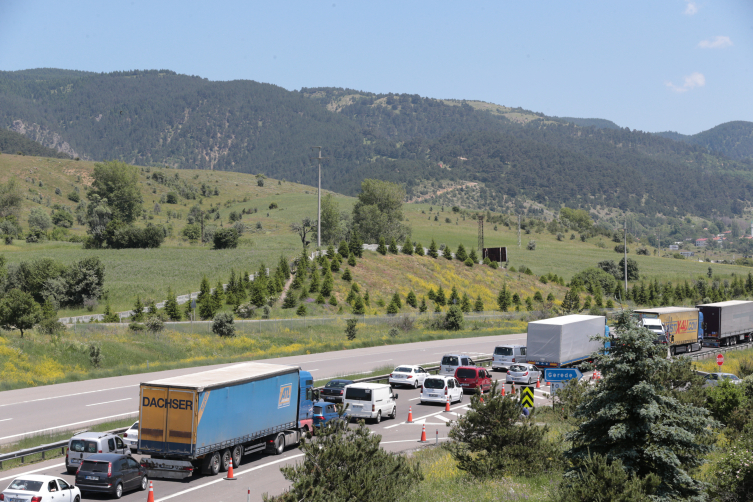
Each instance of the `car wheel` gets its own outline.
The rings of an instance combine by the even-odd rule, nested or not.
[[[381,411],[382,410],[378,411],[376,418],[374,420],[375,423],[378,424],[381,422]]]
[[[140,491],[144,491],[147,489],[148,485],[148,478],[146,475],[142,477],[140,487]]]
[[[231,453],[229,449],[226,449],[222,451],[221,458],[220,471],[222,472],[226,472],[228,471],[230,464],[231,459],[232,461]]]
[[[396,417],[396,407],[393,407],[392,413],[390,414],[390,418],[393,419],[397,418]]]
[[[419,385],[418,380],[415,380],[413,384],[413,388],[416,389],[420,386]]]
[[[528,384],[530,387],[531,383],[531,378],[530,376],[527,382],[527,386]]]
[[[238,467],[240,464],[242,458],[243,452],[243,448],[241,445],[237,445],[233,448],[232,453],[232,455],[234,467]]]
[[[457,402],[460,403],[462,403],[464,398],[464,394],[465,393],[461,392],[459,398]]]
[[[114,496],[116,499],[120,499],[122,497],[123,493],[123,487],[122,483],[118,483],[116,486],[114,494]]]
[[[74,502],[80,502],[80,497],[78,496],[76,496],[74,500]]]

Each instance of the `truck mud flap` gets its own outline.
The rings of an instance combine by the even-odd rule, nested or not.
[[[141,458],[141,465],[146,468],[148,477],[151,478],[176,479],[184,479],[193,475],[194,467],[190,461],[180,460],[154,459],[150,458]]]

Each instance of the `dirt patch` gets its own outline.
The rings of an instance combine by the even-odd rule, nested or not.
[[[92,176],[88,171],[79,169],[64,169],[64,174],[71,176],[80,176],[82,184],[87,186],[91,186],[94,180]]]

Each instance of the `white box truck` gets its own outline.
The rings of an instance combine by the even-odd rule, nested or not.
[[[589,339],[595,335],[608,336],[609,332],[605,316],[579,315],[575,314],[536,321],[528,323],[527,340],[527,362],[541,368],[552,368],[575,365],[589,359],[594,352],[604,350],[604,343]]]

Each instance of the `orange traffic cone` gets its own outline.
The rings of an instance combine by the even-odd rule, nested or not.
[[[505,390],[505,384],[503,384],[502,387],[501,392],[501,396],[503,396],[504,397],[506,393]]]
[[[228,476],[223,479],[227,480],[236,480],[238,479],[234,477],[233,470],[233,460],[232,453],[230,456],[228,472]]]
[[[147,502],[154,502],[153,483],[154,482],[150,481]]]
[[[412,408],[413,407],[409,407],[409,412],[408,417],[406,423],[413,423]]]
[[[445,411],[445,412],[449,412],[450,410],[450,400],[448,395],[446,402]]]
[[[482,404],[484,401],[483,394],[483,390],[482,393],[480,395],[479,399]]]
[[[423,424],[422,429],[421,438],[419,442],[427,442],[425,427],[425,424]]]
[[[515,390],[514,380],[511,384],[511,394],[513,395],[516,393]]]
[[[540,389],[541,388],[540,383],[540,378],[541,377],[537,378],[536,387],[538,389]]]

